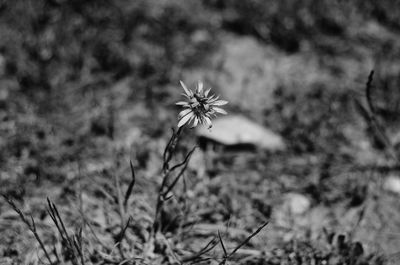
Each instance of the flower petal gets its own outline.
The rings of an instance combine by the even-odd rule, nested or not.
[[[212,127],[212,123],[210,118],[205,116],[204,115],[204,120],[208,127],[208,129]]]
[[[211,90],[211,88],[209,88],[209,89],[205,91],[204,95],[205,95],[206,98]]]
[[[196,116],[194,113],[191,115],[189,116],[191,116],[188,122],[186,123],[190,124],[193,120],[194,118],[195,120]]]
[[[221,108],[217,107],[213,107],[212,109],[216,112],[221,114],[225,114],[226,116],[227,112]]]
[[[182,101],[180,101],[174,104],[178,105],[182,105],[180,106],[189,105],[188,102]]]
[[[208,98],[207,102],[210,104],[211,104],[219,99],[219,96],[212,95],[212,96]]]
[[[203,91],[203,85],[202,81],[198,81],[197,88],[196,92],[201,94]]]
[[[224,100],[218,100],[212,103],[213,106],[220,106],[224,105],[228,103],[228,101]]]
[[[180,81],[180,83],[185,92],[188,97],[192,97],[193,96],[193,92],[187,88],[185,84],[184,85],[183,81]]]
[[[190,114],[184,116],[180,119],[178,123],[178,127],[183,127],[181,126],[185,125],[192,117],[193,119],[194,113],[193,112],[189,113]]]
[[[195,117],[192,128],[196,127],[198,125],[199,121],[200,120],[196,117]]]
[[[191,111],[192,113],[192,109],[186,109],[182,111],[178,114],[179,119],[184,118],[182,117],[187,116]]]

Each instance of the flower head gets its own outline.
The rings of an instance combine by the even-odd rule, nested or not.
[[[219,96],[210,95],[211,88],[204,90],[203,87],[203,83],[200,81],[198,82],[195,90],[188,89],[184,83],[181,80],[180,83],[184,91],[183,96],[186,97],[187,101],[182,101],[175,103],[185,108],[179,113],[178,118],[179,118],[178,127],[182,127],[183,125],[192,123],[192,128],[197,126],[199,124],[207,125],[211,129],[212,125],[211,119],[216,116],[217,113],[223,114],[227,114],[226,111],[219,107],[228,103],[227,101],[223,100],[219,100]]]

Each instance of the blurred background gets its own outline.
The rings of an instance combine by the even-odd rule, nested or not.
[[[135,204],[143,206],[133,210],[138,216],[151,216],[159,178],[163,149],[177,123],[177,101],[181,100],[180,79],[192,88],[199,79],[229,103],[226,108],[230,117],[240,117],[255,126],[242,127],[240,132],[250,136],[252,149],[228,148],[223,143],[237,123],[215,123],[215,134],[208,139],[201,130],[186,130],[181,143],[182,154],[199,141],[200,135],[213,146],[197,150],[187,171],[188,190],[179,193],[184,199],[188,222],[202,225],[212,232],[229,225],[233,229],[226,236],[233,244],[266,219],[271,222],[249,247],[269,254],[258,261],[238,261],[238,264],[279,264],[293,257],[332,257],[331,264],[397,264],[400,245],[400,170],[399,166],[400,118],[400,0],[335,0],[184,0],[100,0],[96,1],[60,0],[0,0],[0,192],[15,199],[21,207],[46,223],[45,198],[50,196],[70,215],[72,227],[79,213],[73,206],[79,196],[83,199],[89,217],[96,221],[105,241],[112,240],[105,227],[103,198],[99,191],[113,185],[113,175],[119,175],[129,183],[129,159],[133,162],[137,171],[138,184],[135,188]],[[9,206],[0,200],[0,230],[3,240],[0,244],[0,256],[23,263],[31,258],[35,250],[26,240],[31,236],[10,212]],[[194,232],[179,242],[189,250],[204,240],[205,234]],[[183,211],[182,200],[177,200],[171,207],[179,213]],[[340,235],[346,235],[342,245],[333,242]],[[367,81],[372,69],[374,74],[366,94]],[[133,224],[145,230],[147,224],[141,221]]]

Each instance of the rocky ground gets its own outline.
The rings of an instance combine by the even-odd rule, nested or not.
[[[65,247],[47,210],[47,198],[54,202],[71,234],[82,228],[86,264],[218,264],[225,253],[220,242],[201,261],[193,259],[193,255],[220,233],[225,248],[231,250],[265,222],[270,222],[230,259],[231,264],[398,264],[400,243],[399,164],[399,81],[400,25],[397,21],[400,5],[389,1],[362,1],[340,2],[303,0],[280,4],[275,1],[143,1],[116,1],[102,2],[30,1],[29,5],[6,2],[0,3],[0,28],[2,35],[0,42],[0,192],[35,219],[37,230],[55,261],[54,248],[58,251],[61,264],[72,262],[63,251]],[[181,99],[180,79],[192,86],[200,79],[231,103],[226,107],[230,117],[240,116],[272,132],[283,141],[281,149],[249,143],[255,148],[233,148],[215,142],[195,150],[182,180],[174,190],[174,197],[166,203],[162,214],[163,228],[152,251],[146,248],[154,217],[157,194],[161,179],[163,152],[177,120],[179,109],[174,103]],[[0,264],[38,264],[44,260],[44,254],[35,238],[4,198],[0,202]],[[125,217],[131,216],[125,232],[125,239],[116,245],[121,223],[120,207],[115,201],[119,185],[124,192],[132,179],[129,161],[133,163],[136,179]],[[177,162],[198,142],[198,130],[185,129],[176,154]],[[214,128],[220,138],[229,137],[230,125]],[[370,93],[366,95],[366,84],[372,68],[374,72]],[[244,126],[241,132],[256,140],[251,129]],[[368,101],[373,103],[374,109],[369,109]]]

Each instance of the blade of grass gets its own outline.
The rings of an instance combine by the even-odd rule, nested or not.
[[[131,175],[132,179],[130,183],[126,192],[123,204],[124,208],[126,209],[128,201],[131,195],[133,188],[135,184],[135,180],[136,180],[134,168],[132,162],[133,161],[130,161]]]
[[[32,215],[30,215],[31,221],[31,223],[27,220],[25,216],[22,212],[16,205],[12,199],[11,199],[7,196],[3,194],[2,195],[2,196],[6,201],[13,209],[19,216],[23,223],[25,223],[28,228],[33,234],[35,238],[39,244],[45,255],[50,265],[54,264],[53,263],[48,252],[47,251],[44,244],[36,230],[36,225]]]
[[[267,226],[269,222],[268,221],[263,224],[255,231],[249,236],[233,250],[228,256],[229,257],[230,257],[237,252],[240,248],[246,244],[256,235],[266,226]]]
[[[224,253],[224,258],[228,257],[228,255],[225,247],[221,236],[219,230],[218,231],[218,235],[220,243]]]

